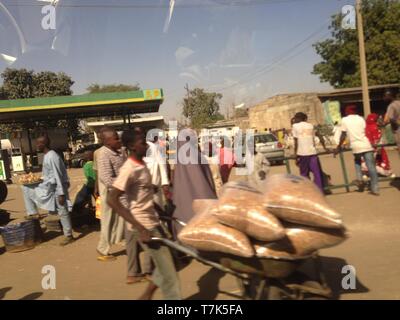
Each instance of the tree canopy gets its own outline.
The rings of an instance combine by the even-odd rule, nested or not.
[[[219,114],[220,106],[219,102],[223,95],[218,93],[213,92],[209,93],[203,89],[199,88],[194,89],[189,91],[188,97],[183,99],[183,115],[190,120],[193,128],[198,129],[203,127],[204,125],[216,122],[216,121],[224,119],[223,115]]]
[[[57,73],[46,71],[36,73],[32,70],[7,68],[1,75],[3,79],[3,85],[0,89],[0,99],[20,99],[41,97],[62,96],[71,95],[72,93],[71,87],[74,83],[70,77],[64,73]],[[42,127],[61,127],[67,129],[72,139],[76,139],[80,133],[80,119],[70,119],[68,120],[55,121],[50,120],[42,121],[37,123],[31,124],[31,126]],[[1,125],[0,130],[5,133],[9,133],[18,129],[22,129],[21,125],[15,124],[11,125]]]
[[[3,93],[3,98],[8,99],[20,99],[40,97],[60,96],[71,95],[72,93],[71,87],[74,83],[71,78],[64,73],[56,73],[47,71],[36,73],[32,70],[7,68],[1,75],[3,79],[3,85],[2,89]]]
[[[363,16],[365,39],[366,55],[369,84],[374,85],[394,83],[400,83],[400,0],[371,0],[369,1],[363,1],[362,12]],[[319,75],[321,82],[329,82],[333,87],[337,88],[356,87],[361,85],[360,67],[357,30],[345,30],[341,28],[342,14],[333,15],[330,28],[332,31],[332,38],[314,44],[317,53],[323,60],[314,66],[313,74]]]
[[[98,93],[117,92],[136,91],[141,90],[140,85],[137,83],[133,85],[119,84],[111,84],[105,85],[93,84],[89,86],[86,90],[90,93]]]
[[[41,72],[34,75],[34,96],[37,97],[63,96],[72,95],[71,87],[74,83],[69,76],[64,73]]]

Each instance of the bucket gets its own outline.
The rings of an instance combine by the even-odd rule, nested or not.
[[[36,234],[35,229],[37,228],[35,221],[25,221],[15,224],[10,224],[0,229],[4,244],[6,248],[7,252],[19,252],[32,249],[35,247],[36,241]]]

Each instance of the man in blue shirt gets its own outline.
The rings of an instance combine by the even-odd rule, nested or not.
[[[73,241],[71,221],[67,203],[69,200],[68,190],[70,185],[69,180],[65,166],[59,155],[54,151],[50,149],[50,139],[46,136],[42,136],[37,139],[37,150],[44,153],[42,176],[43,180],[39,185],[29,186],[22,186],[25,204],[28,216],[38,214],[38,208],[49,211],[51,213],[56,213],[59,215],[65,237],[59,245],[65,246]]]

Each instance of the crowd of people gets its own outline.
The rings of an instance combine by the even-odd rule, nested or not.
[[[80,211],[86,206],[92,206],[92,198],[99,198],[101,225],[99,242],[96,248],[99,262],[112,262],[117,258],[111,253],[112,246],[125,240],[127,255],[127,284],[150,281],[141,299],[151,299],[156,289],[160,288],[165,299],[180,299],[182,295],[173,257],[168,247],[160,243],[150,241],[154,237],[176,237],[180,226],[170,229],[162,221],[162,217],[171,215],[186,223],[193,217],[192,202],[196,199],[217,199],[223,185],[228,182],[233,168],[236,164],[235,154],[225,139],[221,139],[219,149],[212,140],[200,147],[195,130],[184,129],[177,144],[177,161],[172,171],[157,138],[147,139],[145,132],[138,128],[127,129],[121,136],[112,127],[104,127],[97,133],[102,146],[93,153],[89,151],[85,153],[86,162],[83,169],[87,181],[76,196],[73,206],[70,200],[68,191],[70,184],[66,168],[60,156],[52,150],[49,137],[43,135],[37,139],[37,149],[44,153],[42,182],[34,186],[22,186],[27,215],[31,218],[38,216],[38,208],[46,210],[51,214],[59,214],[64,236],[60,244],[64,246],[74,241],[70,211]],[[353,152],[358,186],[360,191],[364,190],[363,175],[368,171],[371,195],[379,195],[378,174],[390,172],[390,164],[384,148],[375,146],[380,142],[381,134],[376,113],[369,115],[366,120],[359,115],[356,105],[348,105],[341,123],[339,143],[333,152],[338,153],[347,139]],[[292,131],[297,164],[301,175],[308,178],[313,174],[315,183],[322,193],[326,191],[327,184],[315,144],[316,131],[305,114],[300,112],[292,120]],[[267,179],[270,165],[265,156],[258,152],[253,139],[246,142],[251,145],[252,169],[247,178],[250,183],[258,184]],[[400,148],[400,103],[390,91],[384,97],[390,104],[383,124],[390,124]],[[139,259],[139,251],[144,251],[142,268]],[[325,150],[330,151],[325,145],[323,137],[319,137]]]
[[[178,278],[171,252],[166,246],[149,242],[152,237],[165,237],[170,231],[176,236],[180,229],[168,230],[159,218],[168,213],[168,208],[174,207],[174,216],[184,222],[188,222],[195,213],[191,211],[193,199],[210,199],[217,198],[222,185],[228,181],[230,173],[236,162],[235,156],[231,148],[222,139],[219,149],[211,141],[207,147],[199,145],[195,131],[186,128],[183,134],[186,138],[182,141],[178,141],[177,153],[189,156],[186,160],[179,159],[172,172],[157,138],[147,141],[145,133],[141,129],[132,128],[123,132],[121,136],[112,127],[104,127],[97,133],[102,146],[94,152],[87,151],[85,155],[86,162],[83,169],[86,182],[78,192],[73,205],[69,199],[68,191],[70,183],[65,164],[59,155],[51,149],[49,136],[42,136],[37,139],[37,149],[44,153],[43,172],[43,182],[38,185],[22,186],[28,217],[33,218],[38,215],[38,209],[46,210],[53,214],[58,214],[63,227],[64,237],[60,244],[64,246],[74,241],[70,212],[78,212],[87,206],[92,206],[92,197],[100,199],[100,217],[101,224],[99,241],[97,247],[98,261],[107,262],[117,259],[111,252],[113,245],[125,242],[127,254],[127,284],[151,280],[141,299],[150,299],[159,287],[166,299],[180,299],[181,295]],[[269,164],[267,160],[256,156],[257,178],[265,179]],[[140,250],[144,251],[142,269],[139,257]]]
[[[332,151],[336,154],[342,151],[343,146],[347,140],[353,153],[356,175],[356,179],[354,182],[357,186],[360,192],[364,191],[368,180],[370,185],[370,193],[373,195],[379,195],[379,175],[387,177],[395,177],[391,170],[390,162],[385,148],[378,145],[382,144],[382,131],[385,126],[390,124],[395,137],[396,143],[400,154],[400,131],[399,127],[400,119],[400,100],[396,100],[393,92],[387,91],[384,95],[384,99],[388,104],[387,111],[383,121],[379,122],[379,116],[374,113],[368,115],[366,120],[358,114],[359,111],[356,105],[347,105],[344,111],[345,115],[342,119],[340,127],[336,129],[335,134],[337,137],[337,147]],[[305,177],[310,178],[310,173],[313,174],[314,182],[321,191],[326,191],[327,184],[324,180],[325,174],[322,169],[317,154],[315,138],[318,134],[313,125],[307,122],[307,115],[299,111],[292,120],[292,132],[294,139],[294,147],[297,158],[296,163],[299,167],[300,174]],[[319,135],[318,137],[325,151],[331,151],[326,146],[323,137]]]

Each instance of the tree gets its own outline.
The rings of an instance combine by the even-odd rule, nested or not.
[[[73,94],[72,93],[71,87],[74,83],[71,78],[64,73],[61,72],[57,74],[52,72],[41,72],[33,75],[34,83],[34,96],[37,97],[65,96]]]
[[[3,87],[0,87],[0,100],[5,100],[6,98],[6,94]]]
[[[29,71],[25,69],[14,69],[8,68],[0,75],[3,79],[3,88],[6,99],[20,99],[41,97],[62,96],[71,95],[72,93],[71,87],[74,83],[71,78],[64,73],[56,73],[47,71],[36,73],[32,70]]]
[[[220,106],[219,102],[223,95],[218,93],[213,92],[209,93],[203,89],[199,88],[194,89],[189,91],[188,97],[184,98],[183,103],[183,115],[191,121],[191,125],[196,129],[200,129],[206,124],[213,123],[219,120],[223,120],[225,118],[219,112]]]
[[[61,96],[65,96],[73,94],[71,88],[74,83],[70,77],[64,73],[56,73],[47,71],[36,73],[32,70],[29,71],[25,69],[12,69],[8,68],[0,75],[3,79],[3,86],[0,91],[0,95],[5,99],[20,99],[42,97]],[[30,124],[26,123],[27,126],[50,127],[62,127],[67,129],[73,139],[75,139],[80,133],[80,119],[69,119],[67,120],[57,121],[48,120]],[[18,129],[22,129],[21,124],[14,124],[10,125],[1,125],[0,128],[2,132],[9,133]]]
[[[98,93],[117,92],[136,91],[141,90],[140,85],[137,83],[133,85],[117,84],[113,84],[105,85],[93,84],[89,86],[86,90],[90,93]]]
[[[236,118],[247,117],[248,115],[248,109],[244,108],[238,108],[240,109],[235,109],[235,110],[234,114]]]
[[[368,74],[370,85],[376,85],[400,82],[400,0],[371,0],[369,1],[363,1],[362,11],[364,23],[365,42]],[[342,14],[332,16],[332,22],[330,28],[332,31],[332,38],[314,44],[316,51],[321,57],[322,61],[314,66],[313,74],[319,75],[321,82],[329,82],[334,88],[356,87],[361,85],[357,30],[345,30],[341,28]]]
[[[34,72],[31,70],[29,71],[25,69],[16,69],[6,68],[1,75],[3,79],[3,88],[5,95],[6,99],[15,99],[34,98]]]

